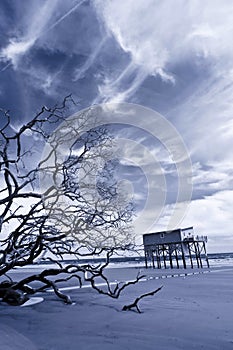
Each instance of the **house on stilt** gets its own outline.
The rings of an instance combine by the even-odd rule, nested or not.
[[[204,267],[204,260],[207,267],[210,267],[206,250],[207,236],[203,236],[195,235],[194,233],[193,227],[171,230],[167,231],[151,233],[143,235],[143,241],[144,247],[146,268],[150,266],[160,269],[163,267],[166,268],[170,266],[170,268],[176,267],[177,268],[190,266],[192,268],[195,266],[199,268]]]

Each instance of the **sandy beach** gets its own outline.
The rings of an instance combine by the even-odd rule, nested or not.
[[[44,302],[35,305],[24,307],[11,307],[0,303],[0,348],[4,350],[77,350],[90,350],[95,349],[108,350],[129,349],[127,350],[178,349],[233,350],[233,267],[186,270],[141,270],[141,273],[146,273],[147,279],[125,290],[120,299],[115,300],[97,293],[90,288],[66,290],[74,301],[74,305],[65,305],[51,293],[43,294]],[[139,268],[118,268],[107,270],[110,280],[128,280],[136,276]],[[121,311],[123,305],[131,303],[139,295],[153,290],[162,285],[162,290],[153,296],[145,298],[139,302],[141,314],[131,311]]]

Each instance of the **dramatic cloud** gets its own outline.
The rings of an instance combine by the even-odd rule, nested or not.
[[[15,116],[11,126],[18,127],[43,105],[52,105],[62,100],[64,96],[72,92],[81,109],[95,103],[110,102],[133,102],[156,110],[165,116],[176,128],[185,142],[193,164],[193,200],[190,206],[189,213],[182,225],[197,225],[197,230],[210,235],[209,244],[212,250],[217,250],[219,236],[224,237],[221,250],[229,250],[231,239],[231,191],[233,183],[233,157],[232,153],[233,127],[233,48],[232,44],[233,32],[233,3],[227,0],[186,1],[154,0],[141,1],[129,0],[119,1],[91,0],[33,0],[23,0],[19,2],[4,1],[0,5],[0,102],[1,106],[12,111]],[[142,192],[134,191],[138,206],[142,205],[146,192],[146,184],[145,177],[137,166],[137,160],[146,172],[150,174],[164,192],[164,184],[159,182],[158,173],[163,172],[168,190],[166,205],[156,228],[165,228],[172,204],[175,200],[177,187],[177,172],[171,157],[162,146],[148,135],[125,128],[119,128],[116,133],[120,137],[128,138],[142,144],[141,153],[137,153],[133,145],[125,149],[125,157],[122,161],[122,173],[126,178],[134,183],[134,190],[140,188]],[[142,147],[147,148],[154,156],[161,167],[159,171],[147,157]],[[154,212],[147,212],[143,218],[145,225],[153,216]],[[137,227],[138,233],[144,224]]]
[[[189,208],[183,221],[183,227],[189,227],[194,225],[194,230],[197,235],[208,235],[208,248],[209,252],[214,253],[218,252],[231,251],[233,243],[232,227],[233,213],[229,209],[233,204],[233,191],[219,191],[217,194],[206,196],[203,199],[193,200],[190,204]],[[173,206],[168,204],[164,209],[160,218],[159,222],[155,225],[154,229],[163,230],[168,223],[173,210]],[[143,226],[146,222],[150,222],[154,214],[153,212],[148,212],[144,219]]]
[[[159,75],[166,82],[175,83],[176,79],[175,66],[181,62],[192,59],[194,64],[199,63],[204,60],[214,60],[216,63],[220,56],[222,58],[232,57],[233,51],[231,44],[231,39],[233,32],[232,18],[233,6],[227,1],[205,1],[204,3],[200,1],[188,2],[184,0],[180,0],[175,2],[165,1],[156,1],[152,0],[145,2],[139,2],[136,7],[134,0],[127,0],[123,2],[97,0],[96,4],[99,15],[103,20],[108,31],[114,36],[118,43],[124,51],[130,54],[131,61],[119,78],[121,81],[127,75],[131,75],[134,68],[134,77],[132,93],[140,86],[146,75]],[[126,96],[120,93],[121,99],[130,95],[126,89]],[[117,92],[113,89],[114,94]]]

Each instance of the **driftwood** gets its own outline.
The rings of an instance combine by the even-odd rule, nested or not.
[[[158,292],[164,287],[162,286],[153,291],[143,294],[135,299],[134,302],[128,305],[124,305],[122,309],[124,311],[129,311],[135,308],[136,308],[137,312],[140,313],[141,313],[141,312],[138,306],[138,302],[143,298],[148,296],[152,296]]]
[[[14,289],[14,282],[4,281],[1,283],[0,284],[0,298],[2,298],[2,301],[7,303],[10,305],[21,305],[25,303],[29,298],[28,297],[25,293],[26,291],[28,292],[30,287],[24,286],[25,287],[17,290]]]

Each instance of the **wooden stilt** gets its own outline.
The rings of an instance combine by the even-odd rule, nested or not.
[[[181,249],[182,255],[183,265],[186,270],[186,264],[184,251],[182,243],[181,244]]]
[[[169,253],[170,267],[173,269],[172,252],[172,248],[170,244],[168,246]]]
[[[144,250],[145,258],[145,264],[146,270],[148,267],[147,255],[147,251],[145,250]]]
[[[159,252],[159,248],[156,249],[156,252],[157,266],[159,270],[161,267],[160,257]]]
[[[152,265],[153,269],[155,269],[154,256],[154,251],[153,250],[151,251],[152,257]]]
[[[208,269],[210,266],[209,267],[209,262],[206,250],[205,242],[203,242],[203,247],[204,251],[207,264]]]
[[[195,255],[197,263],[198,268],[200,268],[200,266],[198,256],[196,244],[197,243],[193,242],[195,253]]]
[[[179,268],[179,261],[177,251],[177,244],[175,247],[175,254],[176,260],[177,268]]]
[[[199,241],[197,241],[197,248],[198,256],[200,264],[200,267],[203,268],[202,260],[201,257],[201,253],[200,248]]]
[[[190,258],[191,268],[193,268],[192,254],[191,253],[190,244],[188,241],[187,245],[188,244],[189,258]]]
[[[166,266],[166,262],[165,251],[165,247],[163,244],[162,246],[163,258],[165,270],[167,267]]]

